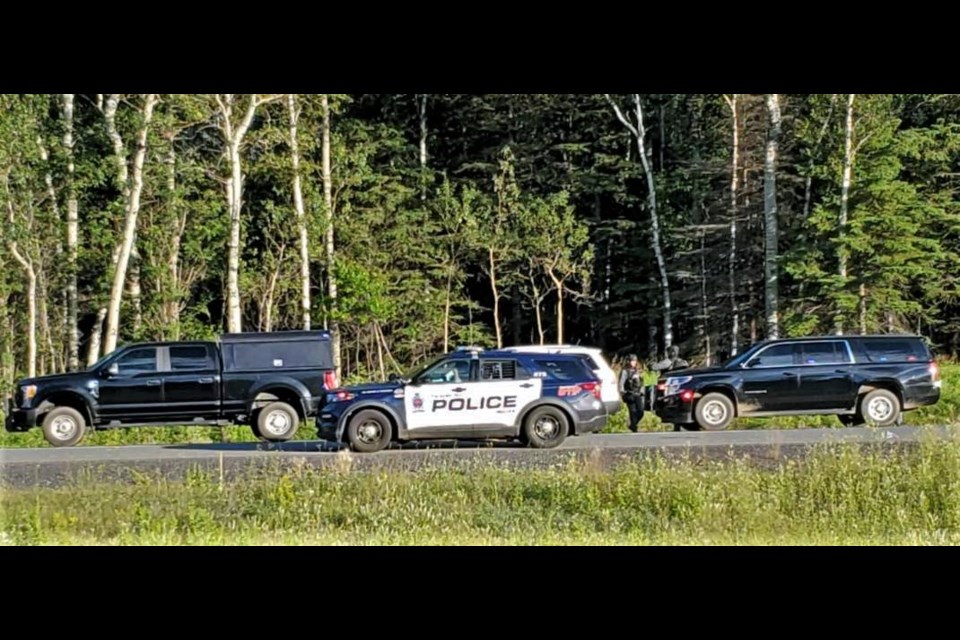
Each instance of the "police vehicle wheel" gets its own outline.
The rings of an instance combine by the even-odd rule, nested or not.
[[[42,424],[42,429],[44,436],[48,443],[55,447],[67,447],[76,445],[81,441],[85,433],[86,424],[82,415],[75,409],[68,407],[57,407],[46,414]]]
[[[532,411],[525,421],[523,434],[528,445],[534,448],[543,449],[550,449],[559,446],[566,438],[569,432],[569,426],[567,418],[560,410],[552,407],[542,407]]]
[[[274,401],[261,409],[254,424],[254,433],[258,433],[259,437],[272,442],[281,442],[291,440],[296,433],[299,425],[299,417],[295,409],[287,403]]]
[[[896,424],[899,418],[901,410],[899,400],[896,395],[885,389],[877,389],[862,397],[859,413],[870,423],[882,427],[892,426]]]
[[[727,429],[734,419],[735,414],[733,404],[727,396],[721,393],[710,393],[700,399],[695,408],[694,417],[700,429],[708,431],[721,431]]]
[[[354,451],[364,453],[372,453],[380,451],[387,447],[392,439],[392,426],[387,416],[377,410],[368,410],[360,412],[351,418],[347,428],[347,439],[350,446]]]

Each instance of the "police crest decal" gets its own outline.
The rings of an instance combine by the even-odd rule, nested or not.
[[[423,400],[419,393],[416,393],[412,401],[414,411],[420,412],[423,411]]]

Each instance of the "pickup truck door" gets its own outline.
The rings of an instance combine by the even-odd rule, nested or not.
[[[191,422],[197,419],[214,420],[220,415],[220,383],[221,377],[219,360],[212,344],[184,344],[161,348],[161,357],[166,369],[162,374],[165,402],[165,419],[171,420],[182,419],[186,422]]]
[[[113,363],[118,371],[114,374],[108,374],[98,381],[98,412],[102,420],[108,423],[115,420],[125,423],[149,422],[162,419],[164,408],[163,386],[157,347],[142,347],[133,349],[123,354]]]

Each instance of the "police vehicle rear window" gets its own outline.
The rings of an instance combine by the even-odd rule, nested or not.
[[[506,361],[482,361],[480,375],[481,380],[512,380],[517,378],[517,365],[515,361],[504,360]]]
[[[561,381],[582,380],[585,376],[585,372],[580,363],[583,360],[556,360],[538,359],[535,362],[539,370],[545,372],[549,378]]]
[[[862,344],[868,360],[875,363],[894,362],[909,362],[924,361],[928,359],[929,355],[925,346],[918,340],[896,339],[883,339],[881,340],[864,340]]]

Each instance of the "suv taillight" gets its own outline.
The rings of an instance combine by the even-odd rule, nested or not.
[[[937,382],[940,378],[940,370],[939,365],[935,362],[931,362],[929,366],[929,371],[932,378],[932,381]]]
[[[601,398],[601,383],[585,383],[580,386],[585,390],[588,391],[598,400],[602,399]]]
[[[325,386],[327,390],[332,390],[338,388],[338,383],[335,371],[327,371],[325,374]]]

